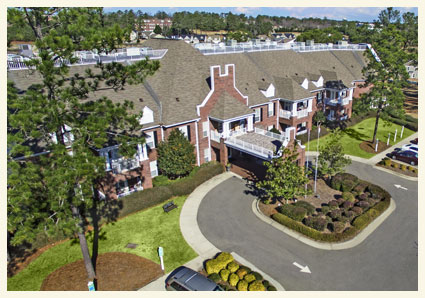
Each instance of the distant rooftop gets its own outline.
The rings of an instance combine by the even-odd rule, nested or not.
[[[161,59],[164,57],[168,50],[166,49],[162,49],[154,50],[150,48],[128,48],[124,49],[120,49],[108,55],[104,54],[98,54],[93,51],[81,51],[75,52],[74,56],[80,60],[76,63],[72,64],[72,66],[81,65],[85,65],[96,64],[99,62],[105,63],[118,62],[134,61],[143,60],[147,58],[152,60]],[[28,61],[28,58],[19,56],[12,58],[8,57],[7,66],[8,70],[28,69],[28,67],[24,61]],[[71,65],[68,61],[57,61],[56,66],[63,64]]]
[[[369,47],[365,44],[349,44],[345,42],[338,44],[314,44],[307,45],[303,42],[279,43],[272,41],[259,42],[259,41],[252,42],[236,43],[236,42],[224,44],[224,43],[215,44],[209,43],[204,43],[194,44],[194,47],[200,51],[203,55],[227,54],[249,52],[267,51],[290,50],[298,52],[311,52],[318,51],[341,50],[356,50],[363,51]]]

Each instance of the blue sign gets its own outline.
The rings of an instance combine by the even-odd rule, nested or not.
[[[164,254],[163,251],[163,248],[161,247],[158,248],[158,253],[161,258]]]
[[[91,281],[88,282],[88,287],[89,291],[95,291],[95,287],[93,282]]]

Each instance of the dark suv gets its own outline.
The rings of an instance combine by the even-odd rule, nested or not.
[[[390,157],[393,159],[395,159],[408,163],[412,165],[417,165],[418,163],[418,153],[410,150],[394,150],[391,154],[390,152]]]
[[[176,291],[223,291],[223,289],[217,284],[201,274],[191,269],[184,266],[181,266],[170,273],[165,282],[166,289],[171,291],[175,290]]]

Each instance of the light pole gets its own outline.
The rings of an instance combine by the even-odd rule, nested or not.
[[[317,151],[316,162],[315,171],[314,188],[314,192],[316,193],[317,176],[318,159],[319,153],[319,146],[320,130],[320,125],[318,126],[318,130],[317,147]]]
[[[310,134],[310,129],[308,129],[308,133],[307,148],[307,152],[309,152],[309,148]],[[308,156],[307,154],[306,161],[306,178],[308,175]],[[305,185],[305,191],[307,191],[307,182]],[[305,197],[306,199],[306,195],[305,193]]]

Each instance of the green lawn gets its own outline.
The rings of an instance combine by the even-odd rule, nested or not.
[[[167,214],[162,209],[162,204],[126,217],[114,223],[104,226],[101,231],[104,236],[99,242],[99,254],[110,252],[123,252],[132,253],[151,260],[159,264],[160,262],[157,252],[157,247],[162,246],[164,249],[164,260],[165,270],[168,272],[198,256],[193,250],[185,241],[180,231],[179,220],[180,213],[187,196],[182,196],[172,199],[179,208],[173,210]],[[36,291],[40,289],[43,280],[51,273],[57,269],[67,264],[82,258],[81,250],[78,242],[68,241],[51,248],[42,254],[27,267],[18,274],[8,279],[7,287],[9,291]],[[140,245],[134,249],[124,248],[128,243],[134,243]]]
[[[372,158],[375,154],[368,153],[362,150],[359,146],[363,141],[372,140],[375,124],[375,118],[369,118],[351,127],[346,128],[343,132],[343,136],[341,139],[345,154],[366,158]],[[388,133],[391,133],[390,142],[390,146],[401,141],[400,137],[401,125],[393,124],[393,123],[389,126],[384,126],[384,121],[380,120],[378,126],[377,139],[381,142],[387,142],[388,137]],[[307,150],[308,146],[310,151],[317,151],[317,140],[311,140],[309,144],[305,144]],[[415,132],[404,127],[403,135],[403,139],[414,133]],[[320,138],[319,146],[323,145],[329,135]],[[394,138],[395,129],[397,129],[397,138],[395,143]]]

